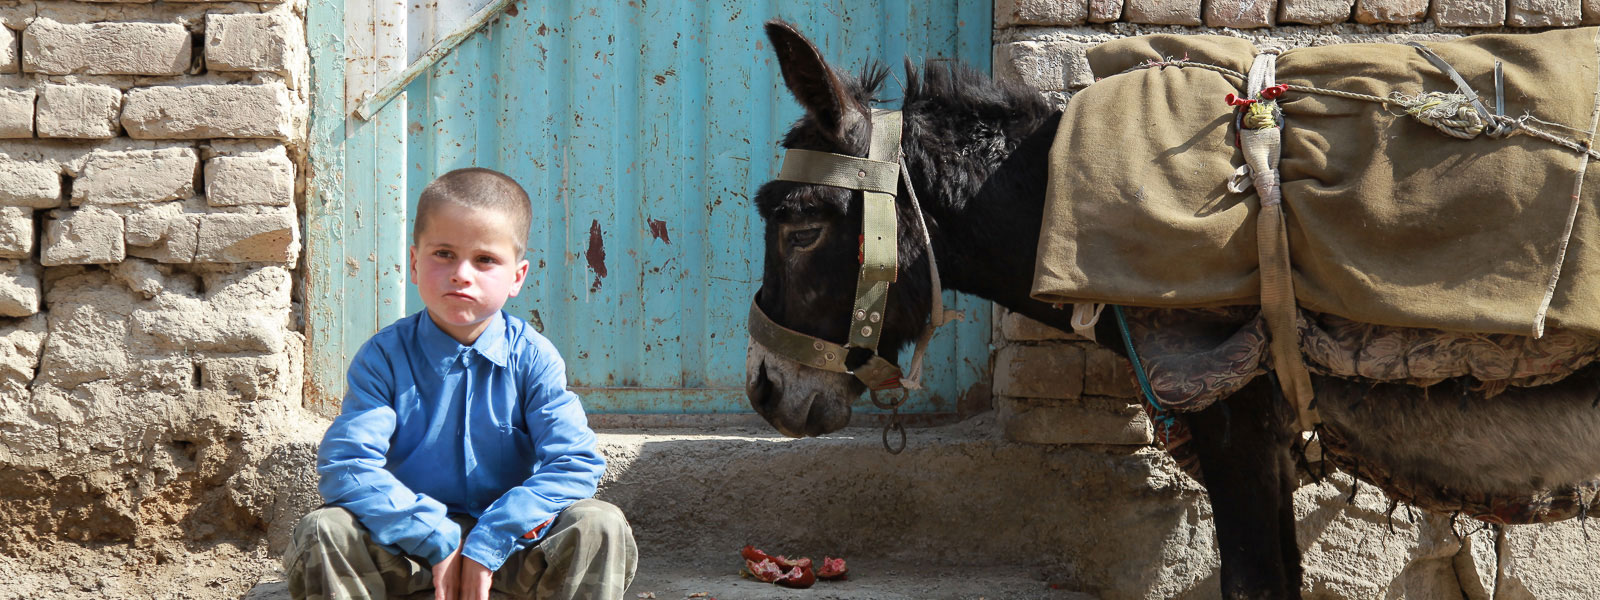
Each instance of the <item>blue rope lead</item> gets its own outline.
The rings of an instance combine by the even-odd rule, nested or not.
[[[1174,424],[1175,420],[1158,402],[1145,369],[1135,350],[1121,305],[1111,305],[1119,331],[1124,341],[1126,351],[1141,390],[1146,400],[1155,410],[1156,419],[1163,427],[1170,427]]]

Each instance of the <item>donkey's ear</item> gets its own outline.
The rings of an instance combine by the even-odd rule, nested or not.
[[[777,57],[785,84],[800,104],[835,142],[849,147],[849,132],[867,119],[867,109],[848,94],[842,82],[824,60],[816,47],[790,24],[774,19],[766,23],[765,28]]]

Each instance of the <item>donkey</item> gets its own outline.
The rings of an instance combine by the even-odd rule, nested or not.
[[[945,287],[981,297],[1049,325],[1070,331],[1071,313],[1029,297],[1046,194],[1047,155],[1062,115],[1039,93],[1022,85],[998,81],[956,63],[932,63],[919,70],[907,63],[901,146],[907,176],[895,191],[894,217],[901,232],[927,231],[926,245],[915,235],[900,235],[894,248],[897,280],[888,290],[877,353],[890,363],[915,339],[933,311],[931,262]],[[1592,408],[1600,388],[1600,368],[1588,367],[1554,385],[1506,390],[1492,401],[1452,380],[1427,388],[1314,378],[1321,418],[1350,434],[1338,450],[1354,466],[1368,458],[1406,467],[1390,473],[1399,480],[1425,473],[1439,484],[1488,485],[1504,489],[1531,489],[1558,483],[1592,481],[1600,471],[1600,411]],[[1192,437],[1188,442],[1213,508],[1223,596],[1230,598],[1300,598],[1302,572],[1291,499],[1297,480],[1295,412],[1268,377],[1257,377],[1235,394],[1198,411],[1174,415]],[[765,223],[765,265],[754,307],[772,323],[831,348],[850,348],[857,286],[856,266],[862,263],[864,192],[785,179],[761,185],[754,200]],[[781,142],[785,148],[866,157],[871,143],[870,105],[888,70],[871,64],[855,79],[831,68],[810,41],[785,22],[772,21],[766,27],[786,85],[805,112]],[[753,341],[748,351],[746,392],[752,407],[780,432],[793,437],[826,435],[848,424],[852,401],[867,392],[868,384],[841,369],[823,369],[799,363]],[[1121,353],[1125,337],[1110,319],[1101,319],[1095,337]],[[864,356],[830,357],[855,368],[863,366]],[[907,197],[920,197],[920,215]]]

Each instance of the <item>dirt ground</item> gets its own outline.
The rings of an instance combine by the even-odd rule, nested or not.
[[[75,599],[141,599],[205,600],[241,598],[266,573],[277,567],[277,558],[267,554],[265,544],[250,548],[242,548],[227,542],[188,546],[174,542],[155,542],[146,547],[133,548],[126,544],[84,545],[68,542],[54,542],[16,556],[0,556],[0,600]]]

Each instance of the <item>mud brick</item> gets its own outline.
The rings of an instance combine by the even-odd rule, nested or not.
[[[34,20],[24,31],[21,46],[24,72],[59,75],[70,74],[179,75],[187,71],[191,61],[192,44],[190,34],[183,26],[173,23],[112,22],[79,24],[64,24],[45,17]]]
[[[1282,0],[1279,10],[1279,22],[1317,24],[1330,24],[1344,22],[1350,19],[1355,0]]]
[[[1355,12],[1355,20],[1360,23],[1367,24],[1387,23],[1404,24],[1419,23],[1426,19],[1429,6],[1428,0],[1357,0]]]
[[[82,172],[74,182],[71,199],[74,205],[89,204],[111,205],[156,202],[185,198],[194,195],[193,183],[198,167],[198,158],[195,149],[184,147],[138,150],[93,153],[86,159]]]
[[[46,222],[41,263],[46,266],[54,266],[70,264],[104,264],[121,262],[125,258],[124,223],[122,216],[112,213],[90,209],[86,210],[55,210],[56,218]]]
[[[168,86],[130,89],[125,96],[121,122],[128,136],[137,139],[269,138],[274,139],[288,139],[290,132],[290,101],[286,87],[281,82],[261,85],[216,85]]]
[[[122,98],[121,91],[113,87],[97,85],[47,85],[40,92],[35,119],[38,136],[43,138],[104,139],[116,137],[120,131],[118,119]]]
[[[288,158],[280,156],[247,156],[243,157],[217,157],[205,162],[205,184],[207,201],[213,206],[229,206],[254,205],[287,206],[293,203],[294,179],[294,165]]]
[[[1241,29],[1272,26],[1276,6],[1274,0],[1212,0],[1205,5],[1205,24],[1210,27],[1229,27]]]
[[[995,353],[993,389],[996,395],[1022,398],[1075,399],[1083,394],[1085,365],[1083,349],[1073,345],[1013,345],[1003,347]]]
[[[1124,0],[1123,20],[1133,23],[1198,26],[1202,24],[1202,0]]]
[[[1088,11],[1088,0],[994,0],[994,25],[997,29],[1024,25],[1031,26],[1055,26],[1083,24],[1086,20]]]

